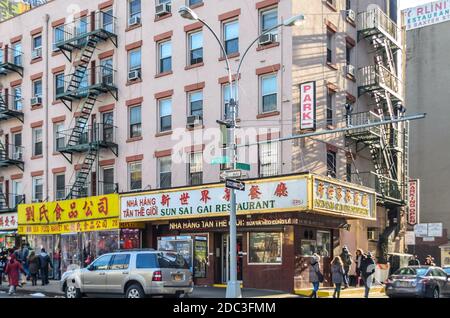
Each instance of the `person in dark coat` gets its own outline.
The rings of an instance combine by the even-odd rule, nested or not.
[[[365,298],[368,298],[369,296],[370,289],[372,285],[376,266],[374,260],[373,261],[373,256],[369,250],[366,255],[365,254],[361,263],[361,273],[365,288]]]
[[[36,286],[37,284],[37,278],[40,267],[40,262],[39,258],[35,253],[33,250],[30,254],[29,259],[29,271],[31,276],[32,286]]]
[[[417,255],[413,255],[409,261],[408,264],[410,266],[418,266],[420,265],[420,261],[418,259]]]
[[[9,289],[9,293],[7,294],[11,295],[15,294],[16,290],[16,288],[19,284],[20,272],[24,274],[26,274],[22,266],[21,262],[18,261],[15,254],[11,254],[11,258],[6,267],[5,273],[8,275]]]
[[[344,246],[341,253],[340,257],[343,263],[344,269],[344,279],[343,284],[344,282],[344,288],[348,288],[349,284],[349,279],[348,274],[353,261],[352,260],[352,256],[350,252],[349,251],[347,246]]]
[[[313,285],[313,290],[311,295],[309,296],[312,298],[317,298],[317,293],[319,289],[320,285],[320,278],[322,274],[320,270],[320,257],[318,254],[314,253],[311,260],[309,271],[309,277],[310,281]]]
[[[345,275],[343,263],[340,257],[336,256],[333,260],[331,264],[331,267],[332,281],[335,286],[335,289],[333,294],[333,298],[340,298],[340,296],[341,286],[344,280],[344,273]]]
[[[363,254],[364,254],[363,250],[359,248],[359,249],[356,250],[355,261],[356,284],[357,287],[361,286],[360,282],[361,278],[361,263],[363,258]]]
[[[6,268],[7,262],[7,252],[3,247],[2,250],[0,252],[0,286],[2,285],[3,279],[3,274]]]
[[[40,268],[41,277],[43,286],[49,284],[48,275],[49,269],[49,265],[53,270],[53,265],[49,256],[44,248],[42,248],[39,256]]]

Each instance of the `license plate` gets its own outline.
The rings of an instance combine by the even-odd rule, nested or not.
[[[182,281],[183,279],[183,275],[181,274],[177,274],[173,275],[173,280],[176,281]]]
[[[397,285],[399,287],[410,287],[410,283],[408,282],[397,282],[396,286]]]

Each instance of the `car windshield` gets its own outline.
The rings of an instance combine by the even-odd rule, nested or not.
[[[421,276],[425,275],[428,270],[427,268],[414,268],[406,267],[398,270],[393,274],[396,275],[401,275],[416,276]]]

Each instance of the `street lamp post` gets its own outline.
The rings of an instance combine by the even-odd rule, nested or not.
[[[186,19],[199,21],[211,32],[219,44],[226,62],[228,74],[228,80],[230,87],[229,111],[226,115],[225,121],[218,120],[217,122],[226,126],[227,130],[227,157],[230,158],[230,162],[232,169],[236,169],[237,155],[237,147],[235,139],[236,120],[239,96],[239,76],[241,67],[246,56],[253,45],[258,42],[261,37],[282,26],[286,26],[290,27],[294,25],[299,25],[304,19],[304,15],[299,15],[292,17],[260,34],[246,49],[241,59],[235,76],[236,80],[235,91],[233,88],[233,75],[230,62],[221,40],[211,27],[196,14],[193,10],[186,6],[181,6],[178,11],[181,16]],[[237,253],[236,249],[237,241],[236,200],[236,194],[235,189],[230,189],[230,199],[229,244],[229,279],[227,283],[226,298],[238,298],[242,297],[240,283],[237,279]]]

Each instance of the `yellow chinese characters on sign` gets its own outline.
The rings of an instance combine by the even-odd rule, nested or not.
[[[108,230],[119,229],[119,218],[110,218],[108,219],[93,220],[87,221],[82,221],[67,223],[60,224],[42,225],[19,225],[18,230],[19,234],[38,234],[42,235],[59,234],[79,232],[103,231]]]
[[[41,232],[35,234],[52,233],[65,233],[67,227],[67,232],[71,232],[70,228],[76,231],[90,231],[89,227],[92,227],[89,222],[98,221],[105,221],[105,219],[118,219],[119,215],[119,201],[117,193],[108,195],[61,201],[19,205],[18,210],[18,214],[19,234],[23,230],[28,228],[33,232]],[[112,222],[106,222],[105,228]],[[27,234],[33,234],[26,231]]]

